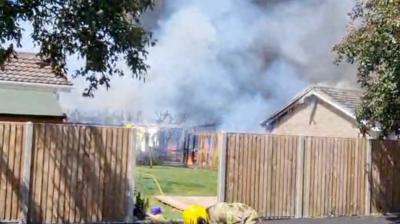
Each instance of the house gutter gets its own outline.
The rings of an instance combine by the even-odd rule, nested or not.
[[[356,116],[352,113],[348,111],[335,102],[326,97],[322,94],[321,94],[316,91],[313,91],[308,94],[307,95],[307,96],[312,95],[314,95],[326,102],[333,106],[335,108],[342,112],[353,119],[356,120]]]
[[[260,123],[261,126],[266,127],[267,127],[267,125],[273,121],[282,114],[286,112],[288,108],[289,108],[299,100],[304,98],[304,96],[305,96],[313,90],[313,87],[309,87],[305,89],[300,93],[293,98],[292,98],[289,103],[284,106],[283,109],[280,110],[275,112],[275,113],[269,115],[269,118]]]
[[[33,83],[24,82],[6,81],[0,81],[0,86],[11,87],[27,87],[33,89],[42,90],[46,89],[49,90],[66,92],[70,92],[72,89],[73,88],[72,85],[59,85],[53,84]]]

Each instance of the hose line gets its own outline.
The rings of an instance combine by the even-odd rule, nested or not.
[[[146,173],[141,173],[142,175],[147,176],[151,178],[152,178],[158,189],[161,195],[165,195],[157,179],[154,175]]]

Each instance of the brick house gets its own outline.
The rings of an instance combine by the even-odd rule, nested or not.
[[[60,123],[66,118],[59,103],[58,98],[59,91],[69,91],[72,86],[65,75],[57,75],[53,71],[50,66],[44,66],[40,58],[31,53],[18,53],[18,57],[5,62],[4,66],[0,71],[0,121],[12,121],[27,122],[25,121]]]
[[[299,94],[286,105],[278,111],[274,113],[261,124],[266,130],[272,134],[293,135],[318,136],[341,137],[362,137],[362,136],[356,124],[355,110],[360,100],[362,93],[360,90],[344,89],[330,87],[312,86]]]

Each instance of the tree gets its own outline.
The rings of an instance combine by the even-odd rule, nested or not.
[[[31,35],[34,44],[40,47],[39,55],[44,61],[44,65],[50,65],[58,74],[67,73],[66,57],[73,54],[78,56],[86,62],[73,76],[85,76],[89,86],[84,90],[84,96],[93,96],[93,92],[100,86],[110,87],[110,78],[115,75],[123,76],[125,72],[116,65],[121,61],[125,61],[130,69],[132,76],[139,79],[143,78],[148,67],[144,61],[147,54],[146,47],[154,44],[151,34],[142,27],[139,20],[140,14],[153,7],[153,0],[119,0],[115,1],[105,0],[66,0],[62,1],[48,0],[0,0],[0,66],[11,57],[16,57],[14,45],[21,46],[22,31],[21,22],[30,22],[33,28]]]
[[[400,0],[359,0],[350,14],[352,21],[348,34],[343,41],[336,45],[334,49],[338,54],[337,62],[341,62],[344,60],[357,66],[357,71],[358,81],[365,92],[362,98],[361,103],[357,111],[356,116],[361,129],[366,130],[376,127],[380,129],[382,137],[394,132],[397,133],[400,127],[400,19]]]

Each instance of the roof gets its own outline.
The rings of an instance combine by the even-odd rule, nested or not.
[[[51,91],[45,91],[29,89],[4,88],[0,88],[0,114],[24,115],[47,116],[64,116],[61,108],[58,102],[58,98],[56,93]]]
[[[17,58],[12,58],[4,63],[4,69],[0,69],[0,81],[17,82],[23,83],[42,84],[68,86],[72,85],[68,80],[65,75],[58,75],[52,70],[51,66],[43,66],[42,61],[39,57],[32,53],[17,53]]]
[[[356,109],[360,102],[363,91],[356,89],[347,89],[331,87],[323,86],[311,86],[299,94],[295,97],[286,105],[282,108],[271,115],[264,121],[261,123],[264,127],[272,123],[276,120],[285,115],[289,109],[296,105],[300,100],[308,96],[313,95],[317,97],[327,103],[331,105],[349,117],[355,120],[355,113]]]
[[[314,87],[314,90],[322,93],[327,95],[330,99],[337,103],[342,107],[352,113],[355,114],[356,109],[360,102],[362,94],[362,90],[350,89],[345,89],[329,87],[325,87],[317,86],[318,87]]]

